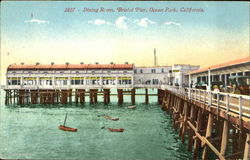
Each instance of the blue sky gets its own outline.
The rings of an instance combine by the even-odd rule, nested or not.
[[[140,65],[153,65],[153,48],[157,48],[158,61],[160,65],[180,63],[192,64],[206,66],[230,60],[248,56],[249,54],[249,2],[142,2],[138,1],[132,2],[90,2],[70,1],[66,2],[50,1],[26,2],[16,2],[1,2],[1,53],[3,69],[12,63],[34,63],[38,61],[41,63],[64,63],[68,61],[71,63],[78,63],[83,60],[86,63],[93,63],[97,61],[101,63],[108,63],[111,61],[122,63],[126,61]],[[99,9],[100,7],[109,8],[116,10],[118,7],[129,8],[134,8],[138,7],[148,9],[152,7],[156,9],[176,8],[177,13],[165,12],[156,13],[150,12],[137,12],[87,13],[82,11],[85,7]],[[181,8],[203,9],[205,12],[180,12]],[[65,8],[71,8],[76,8],[75,12],[71,13],[64,12]]]

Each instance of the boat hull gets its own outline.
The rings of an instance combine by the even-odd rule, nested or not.
[[[129,109],[135,109],[137,107],[135,106],[128,106]]]
[[[59,128],[59,129],[64,131],[77,132],[77,130],[78,129],[69,127],[61,125],[57,127]]]
[[[109,128],[108,127],[109,131],[114,132],[123,132],[124,130],[124,128],[115,129]]]

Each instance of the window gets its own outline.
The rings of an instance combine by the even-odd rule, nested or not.
[[[153,84],[158,84],[158,79],[153,79]]]
[[[110,72],[112,71],[108,70],[108,74],[112,73]]]
[[[164,73],[164,68],[163,69],[162,67],[161,72]]]
[[[14,74],[17,72],[15,71],[11,72]]]
[[[155,73],[157,71],[155,69],[151,69],[151,73]]]
[[[124,74],[128,73],[126,72],[128,71],[123,71]]]
[[[92,74],[95,74],[95,71],[92,71]]]
[[[31,72],[33,71],[28,71],[29,74],[33,73]]]
[[[137,70],[134,70],[134,73],[137,73]]]
[[[140,73],[143,73],[143,71],[144,70],[140,69]]]
[[[60,74],[63,74],[65,72],[61,71]]]
[[[76,71],[74,72],[78,74],[79,72],[80,71]]]

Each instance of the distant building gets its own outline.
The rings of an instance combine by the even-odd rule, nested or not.
[[[197,70],[201,67],[200,66],[194,65],[178,64],[174,64],[172,67],[171,71],[169,75],[171,85],[178,86],[188,86],[188,77],[187,73],[189,73],[191,71]]]
[[[170,69],[171,71],[171,66],[144,66],[142,67],[135,67],[134,70],[134,82],[135,86],[137,84],[154,85],[167,85],[169,82],[168,76]]]

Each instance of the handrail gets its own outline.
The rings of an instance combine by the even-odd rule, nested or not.
[[[245,117],[250,119],[250,96],[244,95],[240,95],[222,92],[210,91],[200,89],[190,88],[185,88],[181,87],[177,88],[172,86],[165,86],[161,89],[166,89],[178,95],[185,96],[190,99],[208,104],[208,106],[215,106],[218,110],[220,109],[225,110],[228,114],[229,112],[238,114],[239,119],[241,119]]]

